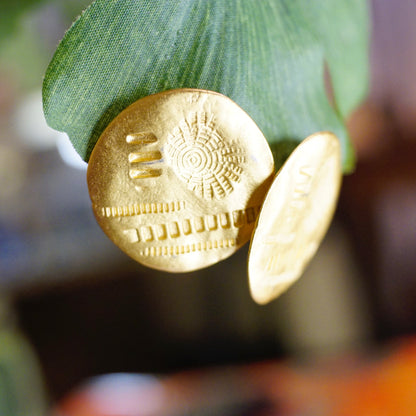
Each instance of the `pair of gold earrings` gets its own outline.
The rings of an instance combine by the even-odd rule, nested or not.
[[[132,258],[149,267],[170,272],[186,272],[209,266],[228,257],[251,239],[248,267],[250,288],[254,301],[263,304],[269,302],[285,290],[299,277],[317,249],[329,225],[334,212],[341,181],[341,158],[339,140],[330,132],[319,132],[305,139],[294,151],[275,177],[272,152],[264,136],[253,120],[234,102],[221,94],[205,90],[179,89],[160,93],[143,98],[131,105],[118,115],[103,132],[91,155],[87,175],[88,185],[94,213],[99,224],[111,240]]]

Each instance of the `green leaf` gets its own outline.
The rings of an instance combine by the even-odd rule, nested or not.
[[[53,128],[67,132],[75,148],[86,161],[102,131],[119,112],[138,99],[153,93],[175,88],[201,88],[220,92],[237,102],[256,122],[278,155],[281,142],[287,150],[288,142],[299,142],[311,133],[321,130],[332,130],[342,142],[344,171],[352,170],[354,162],[353,153],[343,120],[363,97],[367,84],[368,22],[366,0],[158,0],[96,0],[73,25],[60,44],[46,72],[43,93],[45,117]],[[325,89],[324,70],[326,63],[331,73],[334,95],[334,105],[330,103]]]

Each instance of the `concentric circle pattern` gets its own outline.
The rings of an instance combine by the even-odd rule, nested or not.
[[[243,171],[242,165],[245,161],[244,153],[235,143],[227,144],[215,128],[214,117],[204,112],[191,113],[188,118],[182,120],[168,137],[166,148],[166,157],[167,161],[177,176],[199,197],[209,200],[223,198],[234,190],[233,182],[238,182]]]

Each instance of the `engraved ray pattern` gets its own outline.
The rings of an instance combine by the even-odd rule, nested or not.
[[[183,119],[168,137],[166,148],[166,158],[176,175],[186,184],[188,189],[194,192],[198,197],[208,199],[222,199],[233,191],[233,182],[239,182],[243,170],[241,166],[245,161],[244,152],[235,144],[228,145],[216,130],[213,117],[203,112],[198,113],[191,113],[187,118]]]

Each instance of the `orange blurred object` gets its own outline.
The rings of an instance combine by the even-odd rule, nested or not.
[[[185,372],[160,379],[148,376],[119,374],[100,377],[94,379],[62,400],[54,412],[56,416],[135,416],[198,415],[208,411],[218,414],[265,416],[294,416],[314,414],[336,416],[397,416],[414,416],[416,412],[416,337],[401,342],[390,350],[388,354],[374,361],[360,357],[342,357],[338,359],[295,368],[289,363],[268,362],[244,366]]]

